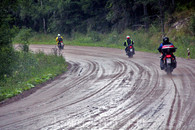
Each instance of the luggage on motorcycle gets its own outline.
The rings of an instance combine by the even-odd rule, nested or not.
[[[164,45],[162,48],[162,52],[165,53],[171,53],[176,52],[176,49],[178,49],[173,46],[175,45]]]

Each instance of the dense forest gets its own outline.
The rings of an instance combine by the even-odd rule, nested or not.
[[[13,0],[15,1],[7,0],[1,0],[1,18],[9,17],[11,27],[15,26],[21,28],[24,26],[28,28],[32,28],[35,32],[54,33],[58,32],[66,34],[71,34],[71,32],[78,32],[85,33],[91,31],[96,31],[102,33],[108,32],[114,30],[121,32],[126,28],[135,29],[138,27],[143,26],[146,30],[152,24],[160,24],[162,28],[162,32],[164,32],[164,19],[166,14],[171,14],[176,10],[180,10],[183,8],[191,8],[195,7],[195,0],[105,0],[42,0]],[[174,23],[174,16],[172,21]]]

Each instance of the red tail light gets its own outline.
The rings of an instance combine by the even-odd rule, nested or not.
[[[171,58],[173,56],[169,55],[166,55],[166,58]]]
[[[168,54],[169,55],[167,55],[162,59],[165,60],[167,58],[171,58],[172,56]]]
[[[133,46],[129,46],[130,50],[132,47]]]

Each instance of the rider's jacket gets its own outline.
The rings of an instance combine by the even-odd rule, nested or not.
[[[128,40],[125,40],[126,45],[130,46],[128,45],[133,44],[135,43],[130,39],[126,39]]]
[[[58,45],[59,42],[58,37],[56,37],[56,41]],[[64,37],[60,36],[62,39],[63,41],[63,38]]]

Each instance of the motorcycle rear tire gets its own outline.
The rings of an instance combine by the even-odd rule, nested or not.
[[[128,56],[129,58],[133,58],[133,54],[129,53]]]
[[[167,68],[166,69],[167,75],[171,75],[172,71],[171,70],[171,65],[167,65]]]
[[[133,58],[133,55],[129,55],[129,58]]]

